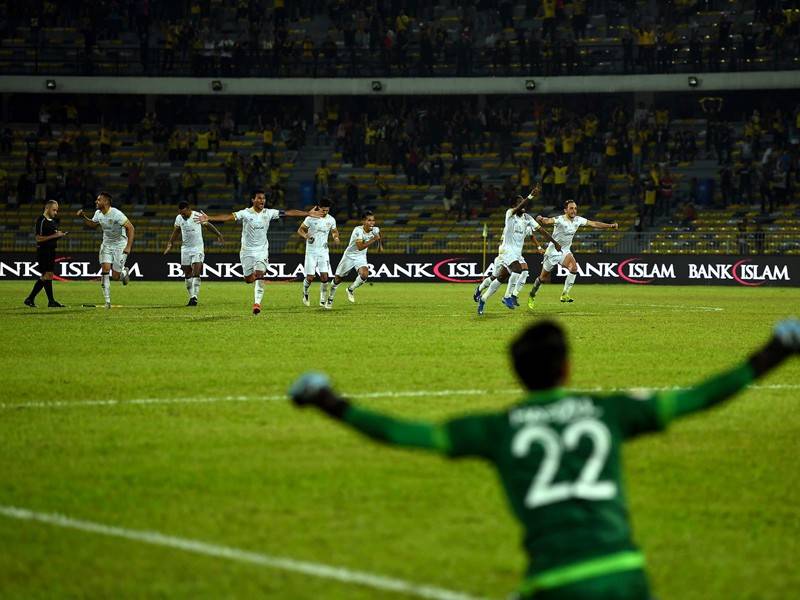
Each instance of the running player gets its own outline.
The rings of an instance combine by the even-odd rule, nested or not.
[[[502,251],[499,257],[501,266],[495,279],[488,286],[478,299],[478,315],[483,315],[485,308],[485,304],[503,283],[509,282],[502,303],[509,309],[515,309],[513,294],[517,289],[517,285],[522,269],[523,263],[527,267],[522,251],[529,231],[537,231],[541,225],[526,212],[527,204],[539,195],[539,189],[537,185],[526,198],[519,195],[517,205],[506,211],[504,230],[502,236]],[[542,232],[548,240],[554,240],[543,228]]]
[[[269,248],[267,234],[271,221],[287,216],[292,217],[319,217],[323,214],[319,210],[305,211],[290,209],[285,211],[265,208],[266,198],[264,191],[260,190],[254,190],[251,196],[252,207],[232,213],[221,215],[211,216],[201,212],[194,218],[198,223],[215,222],[242,221],[242,229],[240,257],[243,273],[243,278],[246,283],[254,283],[254,293],[253,316],[261,313],[261,303],[264,292],[264,275],[268,266]]]
[[[25,306],[36,308],[35,299],[39,292],[44,289],[48,298],[48,308],[64,308],[62,304],[55,300],[53,293],[52,281],[54,276],[57,240],[68,234],[58,229],[59,222],[57,218],[59,207],[58,201],[50,199],[45,204],[43,214],[38,217],[35,226],[35,240],[37,244],[37,258],[38,268],[41,274],[35,283],[31,291],[24,301]]]
[[[502,267],[502,258],[504,251],[503,238],[501,235],[501,242],[498,251],[498,256],[494,259],[492,273],[486,276],[476,288],[473,297],[474,302],[479,302],[483,291],[489,287],[499,274]],[[520,264],[521,271],[515,287],[512,291],[511,297],[515,306],[519,306],[518,299],[519,293],[526,282],[528,277],[528,264],[524,260]],[[526,225],[526,238],[530,237],[537,246],[537,252],[541,254],[544,252],[541,241],[535,233],[534,225],[539,225],[535,221]]]
[[[390,417],[353,404],[333,392],[327,375],[308,373],[293,384],[289,392],[296,405],[312,405],[362,433],[386,444],[426,449],[452,458],[477,457],[489,461],[497,470],[513,512],[524,530],[523,546],[530,561],[517,598],[535,600],[646,600],[651,597],[642,554],[632,539],[621,461],[622,442],[640,435],[663,430],[673,419],[712,407],[726,400],[800,350],[800,320],[778,322],[771,340],[742,363],[689,389],[634,394],[618,393],[606,396],[563,389],[570,371],[566,338],[558,324],[542,321],[523,332],[510,348],[515,369],[529,391],[523,400],[505,410],[455,418],[438,425]]]
[[[343,254],[335,273],[334,281],[326,303],[327,310],[332,308],[335,294],[338,287],[351,270],[356,269],[357,275],[352,285],[346,288],[347,298],[351,303],[355,303],[354,290],[366,283],[369,273],[369,268],[367,262],[367,249],[377,243],[380,250],[381,239],[379,228],[375,226],[375,219],[372,211],[365,211],[362,215],[362,225],[355,227],[351,235],[349,243]]]
[[[577,215],[577,204],[572,200],[567,200],[564,204],[564,214],[556,217],[537,217],[537,221],[542,225],[553,225],[553,239],[561,245],[560,250],[552,241],[548,246],[544,255],[541,272],[535,281],[529,295],[528,304],[529,309],[533,310],[535,296],[542,283],[549,282],[553,268],[559,265],[563,265],[569,270],[560,299],[562,303],[570,303],[574,300],[569,294],[577,276],[577,263],[571,251],[571,245],[578,228],[585,225],[598,229],[618,229],[618,224],[593,221]]]
[[[328,244],[329,237],[332,235],[334,243],[338,244],[340,240],[335,219],[329,214],[331,204],[327,198],[323,198],[318,206],[323,216],[317,219],[307,217],[300,226],[297,232],[306,242],[304,269],[305,275],[303,286],[302,301],[305,306],[309,306],[309,288],[315,277],[315,273],[319,274],[321,283],[320,290],[320,306],[330,308],[327,304],[329,280],[331,271]]]
[[[110,193],[103,191],[98,194],[96,201],[96,210],[91,220],[82,208],[76,212],[77,216],[83,219],[85,226],[93,229],[102,228],[103,236],[99,254],[99,261],[101,265],[101,283],[106,309],[111,308],[110,291],[110,280],[121,280],[123,285],[127,285],[129,281],[128,271],[125,264],[134,240],[134,226],[122,212],[112,206],[112,197]]]
[[[186,287],[189,298],[187,306],[197,306],[204,258],[204,244],[202,228],[207,225],[216,235],[220,244],[224,244],[224,238],[218,229],[211,223],[200,224],[196,219],[202,213],[192,210],[188,202],[182,200],[178,205],[179,213],[176,217],[173,230],[164,250],[164,256],[169,252],[177,238],[179,231],[181,236],[181,266],[184,273]]]

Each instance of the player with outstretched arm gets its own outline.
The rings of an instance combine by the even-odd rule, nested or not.
[[[571,245],[578,228],[585,225],[598,229],[618,229],[618,224],[589,220],[577,214],[577,204],[572,200],[567,200],[564,204],[564,214],[556,217],[537,217],[537,221],[542,225],[553,225],[553,237],[555,241],[549,244],[544,254],[541,273],[534,282],[528,301],[528,307],[533,310],[535,296],[541,284],[550,281],[551,271],[559,265],[563,265],[569,270],[560,299],[561,303],[570,303],[574,301],[569,294],[577,276],[577,263],[571,251]],[[562,246],[557,248],[556,242]]]
[[[112,197],[110,193],[101,190],[96,199],[96,210],[92,218],[88,217],[83,209],[77,211],[77,216],[83,219],[84,225],[93,229],[102,228],[103,238],[100,248],[99,259],[101,266],[101,283],[106,309],[111,308],[110,287],[110,280],[121,280],[123,285],[127,285],[129,281],[128,271],[125,264],[130,253],[134,239],[134,226],[122,212],[112,206]]]
[[[318,373],[306,373],[294,383],[288,392],[298,406],[311,405],[369,437],[388,444],[429,450],[451,458],[476,457],[490,461],[498,472],[511,508],[524,530],[523,545],[530,563],[518,591],[518,599],[543,600],[649,600],[651,596],[642,553],[633,541],[622,472],[621,451],[623,442],[646,433],[662,431],[674,419],[710,408],[726,400],[800,351],[800,321],[793,319],[777,323],[770,340],[742,363],[693,387],[680,390],[602,395],[564,389],[570,372],[567,341],[559,325],[545,320],[528,328],[512,343],[511,354],[516,372],[529,392],[523,400],[505,410],[463,416],[437,424],[411,421],[374,412],[349,402],[332,391],[328,377]]]
[[[238,221],[242,223],[240,258],[243,271],[243,278],[246,283],[254,283],[254,293],[253,316],[261,313],[261,304],[264,292],[264,282],[263,277],[269,263],[269,247],[267,233],[271,222],[285,216],[294,217],[320,217],[322,213],[318,210],[305,211],[292,209],[287,210],[265,209],[266,197],[264,190],[254,190],[251,195],[252,207],[232,213],[212,216],[201,212],[195,219],[198,223]]]

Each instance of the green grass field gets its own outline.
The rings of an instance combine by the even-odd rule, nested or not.
[[[183,283],[133,283],[127,288],[112,286],[114,308],[28,309],[21,304],[31,282],[0,283],[0,370],[0,595],[4,598],[95,597],[350,599],[414,597],[363,584],[329,579],[247,555],[212,556],[173,547],[164,538],[132,539],[131,531],[148,531],[265,555],[348,569],[487,598],[503,598],[517,586],[524,564],[516,528],[489,467],[475,461],[451,462],[423,454],[380,447],[309,411],[298,411],[282,398],[293,377],[311,367],[331,372],[340,390],[378,410],[430,419],[509,404],[520,394],[506,355],[507,344],[525,325],[541,317],[555,318],[568,328],[573,350],[573,386],[581,388],[686,385],[742,359],[767,337],[774,321],[800,308],[800,289],[575,285],[573,306],[558,303],[559,285],[542,288],[536,313],[505,310],[494,297],[483,318],[476,317],[470,286],[438,284],[378,284],[357,290],[357,305],[350,305],[341,289],[333,312],[300,305],[299,284],[269,284],[261,317],[251,317],[252,288],[239,283],[204,283],[198,308],[187,308]],[[638,540],[646,552],[656,594],[662,599],[788,599],[800,590],[800,510],[795,498],[798,485],[800,361],[795,360],[723,408],[675,424],[668,435],[638,440],[625,451],[630,502]],[[12,517],[10,506],[123,529],[95,531]],[[98,283],[55,283],[57,298],[71,306],[102,300]]]

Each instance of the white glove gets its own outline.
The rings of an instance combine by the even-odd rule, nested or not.
[[[789,318],[782,321],[778,322],[774,328],[774,335],[786,348],[800,353],[800,321],[796,318]]]

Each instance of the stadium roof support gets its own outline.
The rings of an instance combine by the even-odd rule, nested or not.
[[[696,91],[700,92],[775,89],[800,89],[800,71],[771,71],[767,72],[740,72],[679,74],[540,77],[532,74],[525,77],[390,78],[227,78],[223,77],[195,78],[169,77],[93,77],[46,75],[40,76],[7,76],[0,78],[0,93],[118,94],[193,95],[454,95],[486,94],[521,95],[599,93],[669,92]],[[48,89],[47,80],[58,82]]]

